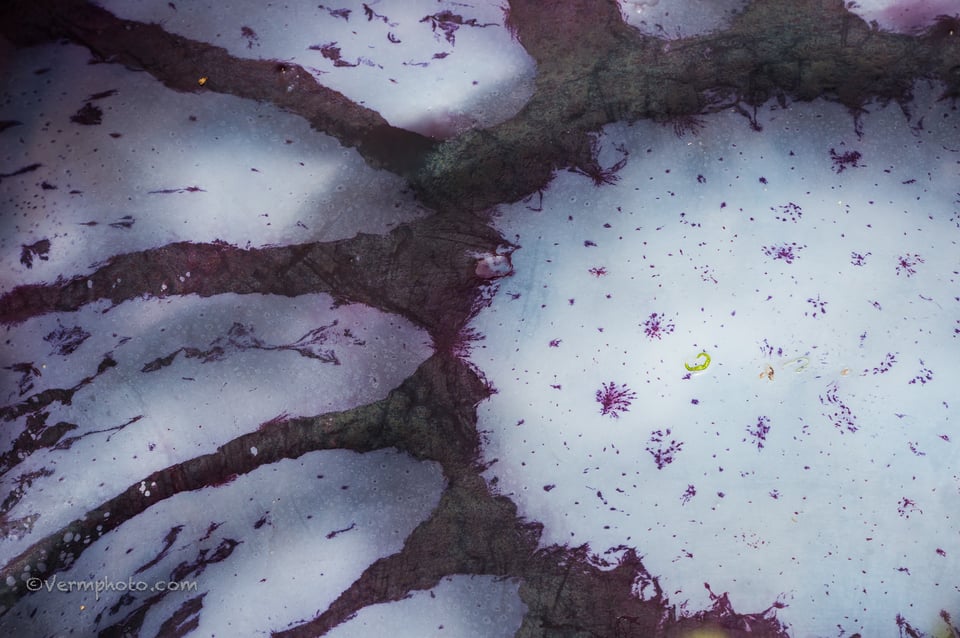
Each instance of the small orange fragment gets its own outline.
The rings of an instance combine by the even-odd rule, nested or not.
[[[204,76],[199,78],[198,83],[200,86],[204,86],[206,83],[208,79],[206,76]]]

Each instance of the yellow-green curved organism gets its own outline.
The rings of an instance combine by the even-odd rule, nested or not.
[[[702,363],[695,365],[691,365],[688,363],[684,364],[687,370],[692,372],[705,370],[710,364],[711,358],[709,354],[705,352],[700,352],[696,358],[699,359],[703,359]]]
[[[786,362],[783,366],[795,366],[795,372],[799,373],[805,370],[809,365],[809,359],[805,356],[801,356]]]

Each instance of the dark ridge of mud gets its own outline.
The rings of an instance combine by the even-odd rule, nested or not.
[[[478,254],[493,254],[509,244],[495,231],[475,217],[434,216],[399,226],[386,235],[359,234],[352,238],[330,242],[244,249],[221,242],[207,243],[179,242],[157,248],[110,257],[90,274],[50,283],[19,286],[0,296],[0,323],[14,324],[52,312],[70,312],[103,299],[114,305],[136,298],[195,294],[204,297],[230,292],[238,294],[273,294],[291,297],[311,293],[328,293],[343,302],[358,302],[404,316],[445,342],[450,342],[474,310],[478,289],[490,279],[478,274]],[[191,276],[180,280],[187,271]]]
[[[895,101],[907,111],[914,81],[926,78],[943,84],[943,97],[955,100],[960,93],[960,30],[950,28],[955,19],[944,17],[923,35],[911,36],[878,31],[847,9],[841,0],[767,0],[751,3],[726,31],[670,41],[641,34],[622,23],[616,3],[582,0],[559,3],[546,12],[536,0],[523,0],[510,3],[509,23],[526,49],[538,61],[537,89],[525,108],[510,121],[483,131],[472,131],[440,145],[412,181],[422,200],[434,208],[479,210],[505,202],[515,202],[545,187],[556,169],[588,167],[595,158],[587,137],[608,123],[646,119],[667,123],[680,123],[696,116],[732,109],[744,116],[749,127],[760,131],[756,108],[775,100],[783,108],[793,101],[829,100],[847,107],[859,135],[859,118],[868,104]]]

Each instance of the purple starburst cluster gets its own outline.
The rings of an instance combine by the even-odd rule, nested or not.
[[[766,440],[766,437],[770,430],[770,419],[765,416],[759,416],[755,424],[747,426],[746,430],[748,434],[752,439],[758,450],[762,449]]]
[[[661,430],[659,429],[652,432],[646,450],[653,458],[658,470],[662,469],[674,461],[675,455],[683,448],[683,442],[672,439],[666,442],[672,431],[668,428]]]
[[[619,418],[619,413],[628,411],[631,404],[636,397],[636,393],[634,392],[625,384],[618,385],[612,381],[611,382],[603,383],[601,389],[596,391],[596,401],[601,404],[601,415]]]
[[[790,242],[777,245],[765,246],[762,249],[765,255],[775,260],[782,260],[789,264],[799,257],[799,252],[807,247],[804,245],[799,245],[795,242]]]
[[[675,327],[674,323],[666,318],[662,313],[652,313],[647,320],[643,322],[644,334],[651,339],[661,339],[663,335],[670,334],[674,331]]]

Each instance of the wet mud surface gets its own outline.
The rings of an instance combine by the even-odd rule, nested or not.
[[[270,103],[306,118],[313,128],[358,151],[370,165],[402,175],[433,215],[380,235],[361,235],[341,241],[247,249],[223,243],[181,243],[112,257],[87,276],[13,288],[0,297],[0,321],[11,326],[51,312],[73,311],[102,299],[114,304],[157,293],[163,282],[172,282],[163,295],[276,294],[290,297],[324,291],[343,303],[361,303],[403,316],[430,333],[437,352],[383,401],[345,411],[273,422],[205,454],[143,477],[151,487],[151,499],[143,500],[139,482],[31,547],[3,568],[4,578],[33,565],[34,574],[49,576],[66,568],[84,548],[80,538],[103,535],[172,495],[228,482],[261,466],[318,450],[341,449],[365,452],[391,447],[440,464],[448,484],[436,510],[406,538],[401,552],[375,562],[321,614],[275,636],[320,636],[368,605],[404,599],[411,591],[433,588],[447,574],[479,574],[518,579],[527,614],[516,636],[686,636],[711,629],[727,636],[786,636],[775,609],[741,610],[723,594],[711,593],[712,609],[680,612],[637,556],[656,548],[627,549],[607,563],[583,547],[538,547],[540,525],[520,518],[512,501],[493,494],[482,477],[476,407],[491,391],[480,373],[458,357],[471,339],[463,327],[485,302],[502,271],[486,267],[482,255],[508,257],[512,245],[489,225],[490,207],[535,195],[558,169],[573,168],[603,183],[605,177],[589,135],[610,122],[648,119],[694,127],[696,116],[734,107],[755,124],[755,108],[766,103],[826,98],[850,109],[852,127],[867,102],[894,100],[909,108],[911,82],[922,77],[941,81],[945,100],[960,96],[960,40],[946,20],[923,35],[907,36],[878,32],[833,1],[754,2],[727,31],[671,44],[638,33],[624,23],[615,3],[568,0],[545,10],[539,1],[511,1],[508,23],[539,66],[535,96],[515,118],[489,129],[471,131],[441,142],[389,126],[382,116],[323,86],[295,64],[237,59],[219,47],[167,33],[160,25],[127,22],[85,1],[7,2],[0,11],[0,32],[17,48],[63,39],[88,47],[93,60],[148,72],[174,92],[216,91]],[[69,402],[75,387],[39,393],[4,409],[5,418],[29,414],[35,426],[18,448],[51,447],[63,442],[71,424],[45,422],[44,410],[53,402]],[[141,609],[99,635],[135,635],[147,609]],[[8,609],[27,592],[2,585],[0,603]],[[204,606],[201,596],[189,600],[171,628]],[[87,105],[76,116],[96,126],[95,106]],[[42,247],[26,246],[24,255],[44,259]],[[215,556],[199,556],[197,566],[219,558]],[[175,274],[192,272],[185,282]]]

